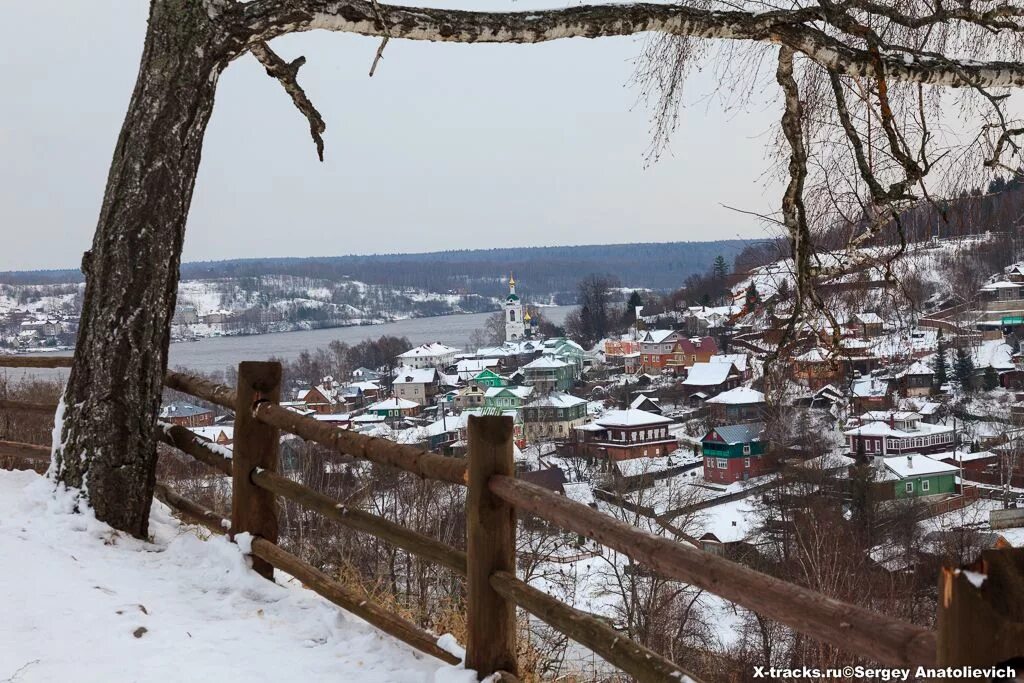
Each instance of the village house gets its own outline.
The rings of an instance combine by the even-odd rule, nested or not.
[[[191,325],[198,324],[200,321],[197,310],[194,306],[179,303],[176,307],[172,319],[172,324],[181,325]]]
[[[566,391],[574,385],[574,369],[572,365],[566,362],[550,356],[542,356],[522,367],[525,377],[525,382],[532,387],[539,393],[545,393],[555,391]]]
[[[677,441],[668,431],[668,426],[673,420],[662,416],[635,409],[609,411],[591,423],[575,427],[579,442],[585,452],[595,457],[604,457],[614,461],[642,457],[658,457],[669,454],[677,448]]]
[[[616,338],[609,338],[604,341],[604,353],[607,358],[621,357],[628,354],[640,353],[640,342],[634,333],[628,333]]]
[[[374,382],[382,378],[383,374],[377,371],[361,366],[351,372],[352,381],[369,382]]]
[[[861,415],[859,419],[860,424],[843,432],[848,440],[851,455],[876,458],[885,458],[896,455],[901,456],[911,453],[933,453],[951,450],[954,445],[954,431],[952,426],[922,422],[922,416],[918,413],[906,411],[873,411]]]
[[[341,406],[336,406],[336,402],[334,398],[333,392],[322,384],[312,387],[298,390],[296,394],[296,402],[303,405],[314,412],[321,414],[325,414],[334,412],[338,409],[345,409]]]
[[[432,404],[435,396],[439,393],[440,387],[439,375],[435,368],[429,367],[414,369],[407,367],[402,367],[399,371],[392,383],[392,390],[396,397],[414,402],[421,406],[428,406]]]
[[[661,375],[672,356],[673,350],[680,337],[680,333],[674,330],[662,329],[660,330],[650,330],[643,333],[640,339],[641,368],[643,372],[654,375]]]
[[[710,362],[716,355],[718,351],[717,344],[713,337],[707,336],[701,338],[692,338],[682,337],[677,339],[674,344],[671,353],[664,364],[664,371],[681,375],[688,368],[699,362]]]
[[[868,339],[877,337],[883,334],[883,320],[878,314],[869,312],[864,312],[853,315],[847,323],[847,330],[856,337],[862,339]]]
[[[494,359],[464,358],[457,361],[455,367],[459,381],[464,382],[468,382],[485,371],[489,371],[492,375],[499,368],[499,361]]]
[[[710,356],[708,362],[722,362],[731,363],[740,373],[743,380],[748,382],[752,377],[752,367],[749,361],[749,357],[747,353],[729,353],[721,354],[717,353]]]
[[[485,394],[488,388],[484,385],[470,384],[458,390],[453,400],[453,404],[454,408],[460,411],[473,408],[479,408],[483,406]]]
[[[895,382],[889,377],[879,377],[873,376],[853,381],[850,388],[852,410],[856,412],[865,412],[889,409],[893,407],[893,396],[895,392]]]
[[[906,397],[918,397],[931,395],[934,372],[930,365],[922,361],[916,361],[896,376],[900,393]]]
[[[929,496],[943,494],[951,494],[956,492],[956,478],[960,469],[955,465],[939,461],[920,455],[909,454],[904,457],[895,457],[887,458],[882,462],[879,480],[885,482],[879,486],[884,487],[891,483],[893,498],[900,499]]]
[[[585,423],[587,419],[587,400],[562,392],[552,392],[522,406],[522,411],[525,438],[530,442],[545,439],[566,439],[574,435],[574,428]]]
[[[230,448],[233,443],[233,426],[229,426],[212,425],[210,426],[203,426],[189,427],[189,430],[201,440],[208,443],[213,443],[226,448]]]
[[[745,480],[765,474],[768,470],[763,457],[766,450],[766,445],[762,438],[764,423],[748,423],[744,424],[721,426],[711,430],[701,440],[704,459],[704,480],[725,484],[730,484],[736,481]]]
[[[721,424],[732,424],[761,421],[765,419],[764,415],[766,406],[765,395],[761,392],[745,386],[740,386],[709,398],[706,402],[709,408],[709,417],[715,422]]]
[[[510,383],[506,379],[497,374],[492,369],[485,369],[478,373],[471,378],[470,384],[480,387],[490,388],[506,386]]]
[[[455,356],[461,351],[438,342],[431,342],[416,347],[398,355],[397,359],[402,365],[409,366],[415,369],[438,368],[446,368],[455,364]]]
[[[663,410],[659,399],[644,393],[639,393],[628,406],[632,409],[636,409],[658,415],[663,415]]]
[[[690,367],[682,384],[686,400],[692,405],[697,405],[711,397],[739,386],[742,380],[741,374],[732,363],[716,362],[699,362]]]
[[[159,416],[160,420],[172,424],[191,428],[210,426],[214,424],[214,414],[212,410],[181,402],[172,402],[162,407]]]
[[[642,367],[642,355],[639,351],[631,353],[625,354],[622,356],[623,366],[623,371],[627,374],[635,374],[641,371]]]
[[[817,390],[831,384],[843,384],[846,376],[841,361],[832,357],[819,347],[815,347],[793,359],[793,377],[812,390]]]
[[[422,410],[422,406],[416,402],[406,399],[396,397],[386,399],[367,406],[366,411],[367,414],[381,418],[396,418],[414,416],[418,415]],[[352,420],[353,423],[362,422],[358,417]]]
[[[535,392],[532,386],[509,386],[507,387],[492,387],[487,389],[485,393],[483,407],[487,409],[505,411],[519,411],[525,400]]]

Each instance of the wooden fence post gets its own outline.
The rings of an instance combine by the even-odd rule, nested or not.
[[[267,401],[278,403],[280,398],[281,364],[269,362],[240,362],[238,370],[237,396],[233,451],[232,524],[232,534],[247,532],[273,543],[278,541],[278,523],[276,495],[253,484],[250,476],[257,468],[277,472],[279,430],[256,420],[252,410],[258,402]],[[273,580],[273,567],[263,559],[252,557],[253,569],[266,578]]]
[[[958,569],[943,567],[939,574],[937,629],[937,663],[939,667],[975,666],[985,667],[1012,662],[1018,675],[1024,672],[1024,566],[1024,549],[1017,548],[985,549],[980,559],[971,565]]]
[[[466,667],[476,670],[481,679],[500,670],[517,676],[516,641],[516,611],[514,603],[504,598],[492,588],[490,579],[493,572],[503,571],[515,574],[515,542],[516,524],[514,507],[489,492],[488,481],[492,475],[514,476],[513,438],[513,423],[511,417],[495,416],[469,416],[469,453],[467,505],[467,589],[468,597]]]

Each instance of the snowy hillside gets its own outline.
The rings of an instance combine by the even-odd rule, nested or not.
[[[951,269],[951,263],[964,255],[970,255],[992,239],[989,235],[982,235],[909,244],[904,254],[893,262],[893,274],[904,285],[912,282],[922,289],[928,301],[938,304],[954,294],[953,288],[957,283]],[[746,277],[732,288],[734,299],[739,304],[744,303],[748,289],[752,283],[762,299],[768,299],[781,290],[795,291],[793,260],[789,258],[752,269]],[[884,264],[894,249],[890,247],[882,248],[871,247],[863,250],[872,265],[854,274],[828,281],[832,283],[879,282],[885,280]],[[859,292],[860,310],[869,310],[884,304],[887,297],[882,290]],[[833,267],[845,256],[842,252],[817,254],[823,268]]]
[[[222,683],[264,681],[331,681],[469,683],[476,680],[474,672],[451,667],[409,648],[332,605],[291,580],[274,586],[250,570],[238,547],[219,537],[204,540],[178,523],[161,504],[155,502],[150,523],[152,543],[144,543],[118,533],[86,514],[71,514],[74,499],[66,493],[53,491],[52,483],[32,472],[0,470],[0,585],[0,603],[4,617],[0,623],[0,681],[102,683],[125,681],[161,683],[206,680]]]

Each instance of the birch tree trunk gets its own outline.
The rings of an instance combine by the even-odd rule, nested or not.
[[[62,414],[58,414],[61,443],[55,445],[53,471],[60,482],[80,489],[100,520],[137,537],[146,537],[155,476],[156,452],[155,431],[169,344],[170,321],[174,309],[185,226],[200,158],[204,132],[211,115],[217,78],[224,65],[217,62],[217,30],[202,3],[191,0],[153,0],[138,78],[115,149],[93,245],[83,258],[86,288],[73,368],[64,394]]]

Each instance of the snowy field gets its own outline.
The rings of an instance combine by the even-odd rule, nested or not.
[[[212,681],[219,683],[270,681],[324,681],[468,683],[475,680],[475,673],[446,665],[384,635],[292,581],[274,586],[251,571],[238,547],[217,536],[206,541],[178,522],[161,503],[154,503],[150,526],[151,544],[121,535],[87,514],[71,514],[72,496],[54,491],[51,483],[33,472],[0,471],[0,681],[15,683],[74,681],[78,683]]]

